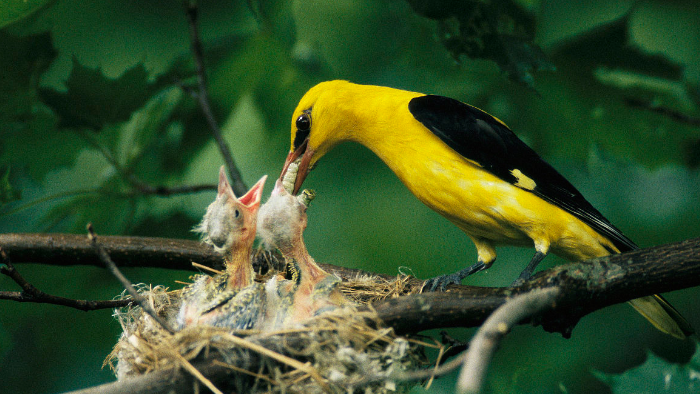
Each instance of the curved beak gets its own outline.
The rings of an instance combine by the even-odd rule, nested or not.
[[[301,155],[301,159],[298,164],[298,168],[293,189],[291,193],[292,195],[296,195],[300,189],[310,169],[311,160],[315,152],[314,150],[308,148],[308,138],[306,138],[299,147],[289,153],[287,157],[279,179],[283,180],[291,164],[298,160]]]

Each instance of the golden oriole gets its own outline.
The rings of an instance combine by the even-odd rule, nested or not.
[[[303,96],[293,114],[291,128],[291,148],[281,176],[296,195],[309,171],[324,154],[342,141],[354,141],[367,147],[383,160],[417,198],[462,229],[474,242],[478,255],[477,263],[455,273],[431,279],[425,284],[430,290],[443,289],[448,283],[460,283],[466,276],[489,267],[496,258],[495,245],[505,244],[535,247],[536,253],[518,280],[526,280],[548,252],[576,261],[632,250],[638,247],[591,205],[576,188],[515,135],[502,121],[477,108],[450,98],[377,86],[359,85],[344,81],[328,81],[316,85]],[[692,327],[667,301],[658,295],[640,298],[629,303],[661,331],[681,339],[692,332]]]

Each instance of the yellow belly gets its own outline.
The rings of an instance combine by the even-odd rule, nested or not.
[[[427,131],[418,144],[408,139],[405,144],[394,144],[390,150],[370,148],[391,168],[408,188],[424,203],[451,221],[465,232],[476,244],[480,259],[488,264],[495,259],[494,246],[500,244],[523,246],[534,246],[539,251],[545,253],[552,252],[570,260],[578,260],[610,254],[606,247],[616,250],[611,242],[594,231],[586,224],[571,214],[528,191],[504,181],[461,156]],[[385,154],[396,149],[402,150],[402,154]]]

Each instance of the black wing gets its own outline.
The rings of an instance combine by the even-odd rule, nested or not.
[[[535,152],[523,142],[506,126],[485,112],[456,100],[442,96],[428,95],[412,99],[409,103],[409,110],[414,117],[450,147],[463,156],[480,164],[487,170],[504,181],[514,184],[519,181],[511,172],[517,169],[536,183],[534,190],[524,189],[567,211],[583,221],[600,234],[608,238],[621,251],[636,249],[636,245],[611,223],[583,197],[578,190]]]

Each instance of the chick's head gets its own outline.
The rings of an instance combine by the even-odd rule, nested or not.
[[[239,198],[235,196],[222,166],[219,173],[218,193],[216,199],[208,207],[202,222],[193,230],[202,234],[202,241],[212,245],[218,253],[225,254],[236,247],[249,247],[255,239],[257,216],[266,175],[262,177],[246,194]]]
[[[303,245],[302,235],[307,225],[307,207],[313,196],[313,192],[305,191],[298,196],[294,196],[286,191],[282,184],[281,180],[277,180],[275,187],[268,201],[260,208],[258,230],[258,234],[268,249],[277,248],[284,254],[291,252],[295,248]]]

